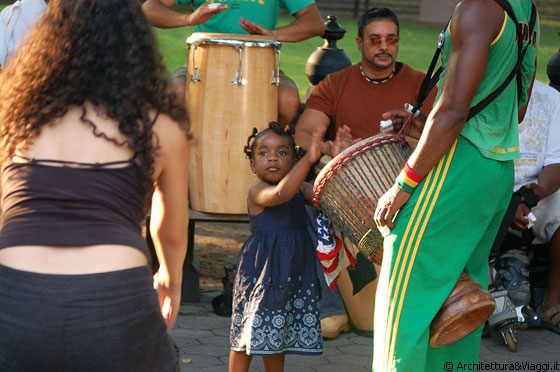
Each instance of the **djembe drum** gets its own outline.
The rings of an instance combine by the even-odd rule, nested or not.
[[[376,226],[373,218],[378,199],[394,184],[395,180],[411,153],[410,148],[404,139],[396,136],[378,135],[366,139],[346,149],[327,164],[317,176],[314,187],[314,200],[315,206],[324,211],[330,219],[358,249],[365,257],[379,265],[381,263],[383,238]]]
[[[189,190],[192,209],[210,213],[239,214],[247,213],[246,199],[247,191],[254,180],[247,160],[242,150],[253,127],[260,130],[266,128],[269,122],[277,120],[280,43],[269,36],[201,33],[195,33],[186,40],[190,47],[188,62],[186,101],[191,121],[191,130],[195,139],[191,150]]]
[[[366,139],[350,147],[329,162],[317,176],[314,187],[314,204],[327,214],[334,226],[338,227],[343,233],[358,249],[367,258],[377,264],[381,264],[383,239],[374,222],[374,214],[379,198],[394,184],[397,177],[411,153],[410,149],[404,138],[400,136],[377,135]],[[492,296],[467,274],[463,272],[454,288],[431,324],[430,345],[434,347],[444,346],[460,339],[479,327],[492,313],[495,307],[495,302]]]

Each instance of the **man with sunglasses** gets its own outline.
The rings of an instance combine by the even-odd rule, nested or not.
[[[343,70],[328,75],[315,88],[308,99],[305,108],[296,125],[296,142],[305,149],[311,142],[312,133],[323,127],[328,127],[330,140],[323,143],[322,153],[334,157],[352,143],[379,133],[383,113],[395,109],[402,109],[406,103],[414,103],[425,74],[397,61],[399,37],[399,23],[396,15],[389,8],[370,8],[358,21],[357,47],[361,53],[361,61]],[[319,278],[323,286],[321,305],[321,322],[323,337],[328,338],[336,338],[342,330],[349,330],[347,314],[338,292],[332,293],[325,283],[325,279]],[[375,291],[375,284],[365,286],[360,292],[366,302],[371,297],[371,303],[364,303],[364,311],[373,311],[373,292],[370,297],[365,291]],[[422,109],[422,117],[429,113],[435,98],[435,90],[428,96]],[[369,269],[359,265],[356,270],[362,273]],[[372,328],[359,330],[369,333]],[[364,265],[371,265],[365,261]]]
[[[380,122],[383,118],[383,113],[396,108],[402,109],[405,103],[414,103],[425,74],[397,60],[399,37],[399,23],[396,15],[389,8],[371,8],[361,16],[358,22],[358,35],[356,39],[357,46],[361,54],[361,62],[343,70],[330,74],[317,85],[306,102],[305,108],[296,125],[296,140],[304,149],[310,144],[312,133],[322,126],[329,128],[329,135],[332,140],[338,135],[338,146],[332,141],[324,142],[323,153],[334,157],[349,143],[375,135],[380,132]],[[430,111],[435,98],[435,89],[428,96],[421,110],[423,115],[427,115]]]

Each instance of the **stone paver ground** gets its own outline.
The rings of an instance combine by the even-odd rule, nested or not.
[[[203,290],[200,303],[183,305],[175,328],[171,334],[180,350],[180,355],[182,362],[181,371],[227,372],[229,348],[229,318],[216,316],[212,311],[211,300],[221,292]],[[518,332],[518,353],[513,353],[497,338],[484,338],[481,343],[479,370],[494,371],[560,371],[560,336],[547,330],[533,329]],[[287,355],[285,371],[306,372],[318,371],[325,372],[354,372],[371,371],[372,351],[372,339],[349,332],[340,336],[335,340],[326,340],[324,346],[324,354],[320,356],[305,356]],[[262,358],[256,357],[252,363],[250,371],[264,371]],[[445,371],[442,365],[441,372]]]

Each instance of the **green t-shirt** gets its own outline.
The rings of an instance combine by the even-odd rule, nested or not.
[[[528,48],[521,67],[523,86],[519,107],[517,96],[517,84],[515,76],[498,97],[479,113],[467,121],[461,135],[467,139],[476,146],[484,157],[501,161],[517,159],[519,155],[518,126],[518,109],[527,102],[527,89],[535,71],[535,59],[540,36],[538,16],[534,27],[535,33],[529,38],[533,45]],[[487,97],[504,82],[516,64],[518,49],[514,21],[504,12],[504,21],[501,32],[493,42],[490,49],[487,68],[479,88],[471,104],[471,108]],[[530,19],[531,9],[531,2],[527,0],[509,0],[519,22],[527,25]],[[444,69],[440,79],[437,100],[441,92],[452,44],[449,26],[445,34],[442,56]],[[524,41],[524,47],[530,41]]]
[[[304,8],[316,2],[313,0],[214,0],[209,0],[208,3],[220,3],[228,6],[228,9],[221,12],[213,16],[203,24],[195,26],[195,32],[223,33],[234,34],[248,34],[239,25],[240,18],[243,17],[252,22],[259,24],[268,29],[274,29],[277,23],[280,7],[287,9],[292,15]],[[205,1],[200,0],[175,0],[175,4],[192,4],[195,9],[201,6]]]

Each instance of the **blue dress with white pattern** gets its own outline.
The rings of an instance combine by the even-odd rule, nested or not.
[[[277,206],[266,208],[257,215],[249,215],[251,234],[245,242],[239,254],[234,288],[232,321],[230,335],[231,350],[242,351],[250,355],[272,355],[285,353],[321,355],[323,347],[318,306],[319,292],[317,281],[315,251],[309,233],[306,229],[308,222],[305,210],[305,201],[302,193],[298,192],[292,200]]]

